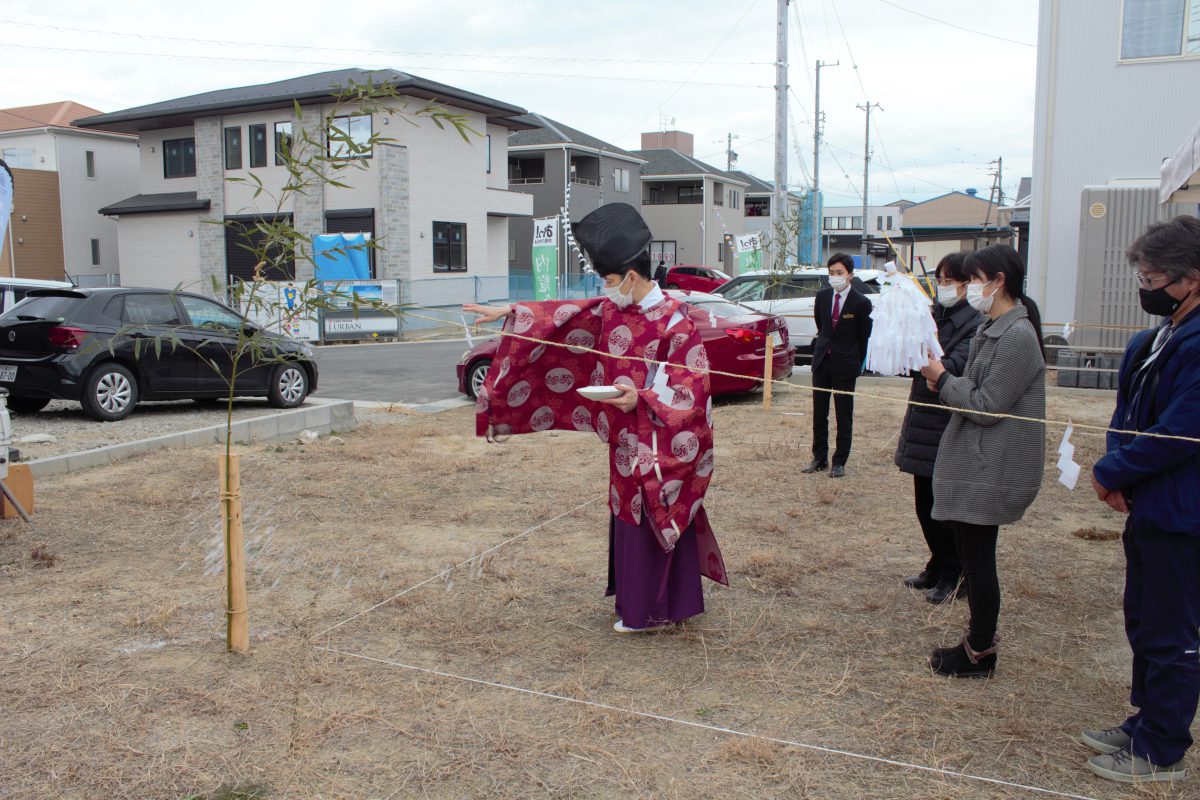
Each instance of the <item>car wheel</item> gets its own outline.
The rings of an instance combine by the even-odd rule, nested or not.
[[[680,289],[679,285],[675,283],[671,282],[673,283],[668,283],[666,286],[667,289],[676,290]]]
[[[465,383],[468,396],[473,398],[477,396],[485,381],[491,363],[491,359],[481,359],[473,364],[469,369],[465,378]]]
[[[90,418],[100,421],[115,421],[123,419],[131,414],[138,400],[138,388],[136,379],[130,370],[123,366],[114,362],[107,362],[99,365],[92,370],[85,384],[81,400],[84,413]]]
[[[309,379],[306,371],[303,366],[293,363],[284,363],[277,367],[271,380],[268,397],[270,405],[277,408],[293,408],[302,404],[308,394]]]
[[[50,403],[50,398],[37,398],[18,396],[9,396],[7,399],[7,407],[10,411],[21,414],[31,414],[40,411]]]

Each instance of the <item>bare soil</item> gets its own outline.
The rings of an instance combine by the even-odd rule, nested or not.
[[[891,461],[903,405],[864,397],[857,402],[856,445],[845,480],[799,474],[809,447],[809,392],[777,392],[771,414],[752,399],[717,408],[717,468],[707,505],[731,570],[731,588],[707,585],[707,613],[670,633],[625,638],[612,632],[612,604],[602,596],[607,572],[604,447],[590,435],[553,432],[490,445],[474,437],[470,408],[432,416],[377,412],[342,441],[254,446],[241,450],[253,650],[247,657],[225,654],[223,564],[217,502],[217,448],[164,451],[113,466],[39,481],[36,529],[6,521],[0,538],[0,798],[269,798],[547,797],[1012,798],[1047,796],[1020,789],[723,732],[719,728],[1093,797],[1196,797],[1197,780],[1137,792],[1091,776],[1078,729],[1115,724],[1127,713],[1128,654],[1121,627],[1121,520],[1082,486],[1070,493],[1055,481],[1059,428],[1049,429],[1046,484],[1029,515],[1001,532],[1002,649],[995,679],[956,682],[931,675],[924,662],[931,647],[956,641],[968,617],[964,601],[934,608],[900,581],[923,566],[927,554],[912,511],[912,483]],[[1110,399],[1051,398],[1050,417],[1104,425]],[[1087,468],[1101,451],[1103,439],[1076,432],[1077,460]],[[600,707],[463,680],[461,676],[608,706]],[[483,551],[559,515],[550,523],[484,556]],[[629,713],[632,709],[713,727],[695,727]],[[466,560],[467,564],[398,597],[400,592]],[[902,399],[898,388],[870,388],[870,394]]]

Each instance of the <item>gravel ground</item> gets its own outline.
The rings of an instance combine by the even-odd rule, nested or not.
[[[66,401],[53,401],[42,411],[35,414],[12,414],[13,447],[19,449],[21,461],[28,461],[222,424],[227,417],[225,403],[204,404],[186,400],[139,404],[132,415],[118,422],[97,422],[85,416],[79,404]],[[264,399],[246,398],[235,401],[233,415],[235,421],[279,413],[283,410],[270,407]],[[53,442],[21,442],[22,437],[47,434],[55,438]]]

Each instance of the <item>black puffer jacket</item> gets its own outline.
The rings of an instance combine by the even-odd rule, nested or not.
[[[932,477],[940,440],[950,418],[950,411],[917,406],[908,406],[894,459],[901,471],[924,477]],[[942,362],[947,372],[954,376],[962,375],[968,356],[971,339],[984,318],[964,300],[950,309],[935,303],[934,316],[937,324],[939,341],[944,351]],[[926,379],[919,373],[915,373],[909,399],[920,403],[939,404],[938,394],[928,389]]]

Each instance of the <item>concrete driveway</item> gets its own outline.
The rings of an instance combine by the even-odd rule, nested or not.
[[[358,345],[331,345],[314,348],[320,372],[318,396],[361,401],[390,402],[409,404],[423,404],[462,397],[457,391],[456,364],[468,347],[464,339],[424,342],[374,343]]]

